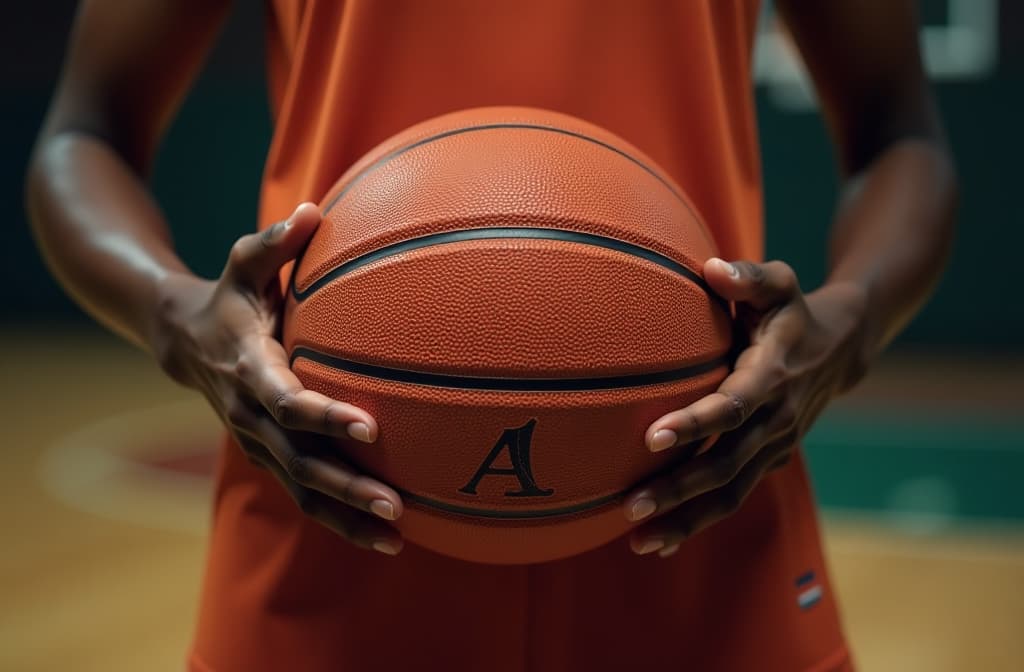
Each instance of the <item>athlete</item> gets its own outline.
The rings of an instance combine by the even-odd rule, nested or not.
[[[84,0],[77,15],[63,71],[28,170],[28,201],[35,235],[55,276],[98,321],[150,353],[171,377],[205,395],[228,429],[216,476],[215,512],[196,635],[187,663],[192,671],[472,670],[562,672],[580,670],[843,670],[853,668],[821,550],[815,511],[798,442],[828,402],[854,384],[923,303],[941,274],[951,243],[957,182],[932,93],[922,70],[913,0],[778,0],[774,3],[811,73],[838,159],[843,185],[831,227],[827,280],[818,288],[803,288],[785,262],[763,260],[762,199],[750,58],[759,11],[757,0],[622,1],[561,0],[267,0],[268,81],[275,129],[262,183],[258,232],[237,240],[218,280],[196,277],[176,255],[166,223],[146,183],[158,145],[230,10],[227,0]],[[494,566],[457,561],[405,544],[390,523],[403,515],[403,503],[392,487],[355,472],[322,449],[331,436],[346,436],[372,444],[382,428],[364,409],[302,389],[278,340],[281,267],[297,256],[321,219],[315,203],[348,166],[386,137],[437,114],[484,105],[525,105],[565,112],[605,127],[645,151],[688,192],[712,230],[724,259],[710,259],[703,270],[711,288],[735,304],[747,344],[719,391],[636,430],[656,452],[722,434],[712,449],[671,474],[638,486],[623,502],[623,515],[637,523],[630,537],[565,561],[525,566]]]

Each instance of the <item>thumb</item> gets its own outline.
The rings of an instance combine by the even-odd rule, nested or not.
[[[728,301],[745,303],[759,311],[766,311],[781,304],[789,302],[802,293],[796,275],[791,266],[779,261],[760,263],[741,261],[727,262],[718,258],[711,258],[704,264],[704,273],[707,283],[715,292]]]
[[[298,256],[322,220],[317,205],[305,201],[285,220],[278,222],[261,232],[247,235],[238,239],[232,247],[223,276],[227,280],[246,286],[258,292],[264,290],[271,282],[276,280],[281,267]]]

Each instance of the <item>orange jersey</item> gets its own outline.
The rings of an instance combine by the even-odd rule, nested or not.
[[[537,565],[501,566],[466,563],[408,545],[397,558],[357,549],[302,514],[272,475],[250,465],[239,448],[227,441],[218,468],[213,530],[190,669],[205,672],[421,670],[540,672],[666,669],[713,671],[847,670],[851,666],[820,546],[815,509],[801,456],[764,478],[737,513],[684,543],[669,559],[634,555],[624,538],[575,558]],[[268,68],[275,132],[265,171],[260,210],[261,228],[284,218],[303,200],[318,201],[345,170],[380,141],[424,119],[464,108],[501,105],[538,107],[564,112],[605,127],[647,153],[685,189],[710,227],[724,258],[762,259],[762,206],[750,58],[758,13],[757,0],[641,0],[268,0]]]

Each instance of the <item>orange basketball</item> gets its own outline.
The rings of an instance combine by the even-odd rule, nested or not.
[[[398,489],[406,506],[396,526],[408,541],[447,555],[480,562],[521,563],[555,560],[608,543],[628,530],[621,497],[639,483],[687,456],[685,451],[648,452],[643,435],[650,422],[713,391],[727,373],[731,331],[728,306],[712,296],[701,275],[702,263],[717,251],[706,227],[682,190],[643,153],[609,132],[568,115],[528,108],[500,107],[461,111],[425,121],[381,143],[347,171],[322,199],[323,223],[293,271],[282,335],[295,372],[306,387],[366,409],[380,423],[377,442],[340,441],[337,449],[352,466]]]

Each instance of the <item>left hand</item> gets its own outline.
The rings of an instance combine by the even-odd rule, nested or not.
[[[645,443],[652,452],[688,445],[721,434],[710,449],[646,484],[625,498],[625,516],[634,521],[656,517],[633,530],[630,541],[633,550],[640,554],[656,552],[663,557],[673,554],[683,540],[736,511],[765,473],[786,463],[798,442],[829,401],[857,381],[863,373],[864,316],[866,300],[863,289],[852,283],[830,283],[805,296],[791,267],[781,262],[754,263],[741,261],[730,263],[711,258],[703,267],[706,280],[715,293],[736,304],[739,332],[746,335],[750,344],[739,355],[733,371],[712,394],[658,419],[646,431]]]

